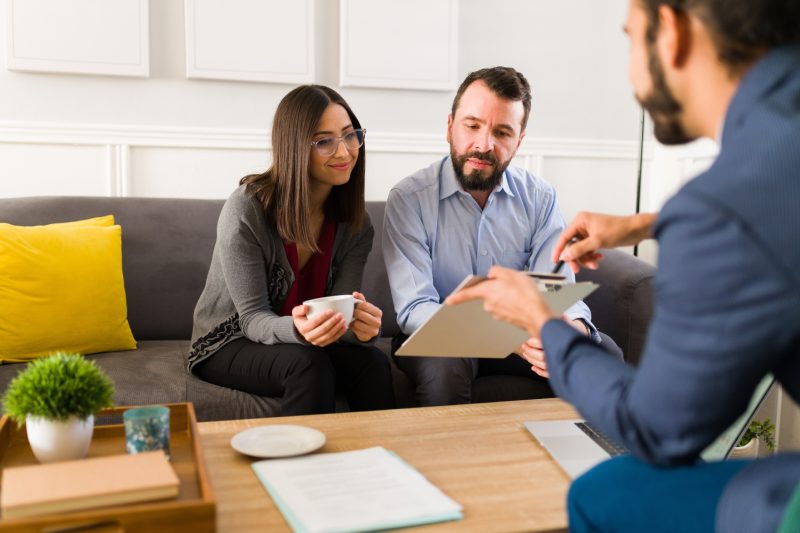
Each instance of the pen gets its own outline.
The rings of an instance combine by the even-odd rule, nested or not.
[[[565,263],[565,261],[563,260],[559,260],[555,265],[552,271],[552,274],[558,274],[558,273]],[[566,245],[567,246],[568,246],[580,240],[576,237],[574,237],[568,241]]]

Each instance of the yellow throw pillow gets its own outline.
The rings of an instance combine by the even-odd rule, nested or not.
[[[84,354],[135,349],[136,345],[127,320],[127,308],[122,269],[121,228],[115,224],[112,215],[65,223],[26,227],[0,223],[0,362],[24,362],[58,351],[74,352]]]

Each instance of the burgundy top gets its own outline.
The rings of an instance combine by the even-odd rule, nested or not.
[[[293,272],[295,280],[290,288],[284,304],[280,312],[281,316],[291,316],[293,308],[307,300],[325,296],[328,274],[332,258],[334,240],[336,231],[336,223],[326,219],[323,223],[317,243],[320,251],[310,257],[302,269],[298,269],[299,261],[296,243],[291,243],[284,240],[284,249]]]

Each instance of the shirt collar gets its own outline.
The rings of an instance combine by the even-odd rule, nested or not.
[[[448,156],[443,159],[440,175],[441,175],[440,184],[440,201],[458,192],[464,192],[457,180],[451,157]],[[500,184],[491,194],[502,191],[511,197],[515,196],[509,184],[507,177],[508,169],[503,172]]]

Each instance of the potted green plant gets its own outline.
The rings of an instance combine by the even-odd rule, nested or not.
[[[113,405],[113,383],[93,362],[77,354],[58,353],[51,356],[33,361],[12,380],[3,398],[4,412],[20,426],[25,425],[29,441],[35,455],[40,462],[48,462],[81,458],[86,455],[92,437],[95,415],[100,409]]]
[[[758,457],[760,444],[762,441],[770,452],[775,452],[775,426],[768,418],[763,421],[752,420],[748,427],[738,442],[731,455],[734,457]]]

